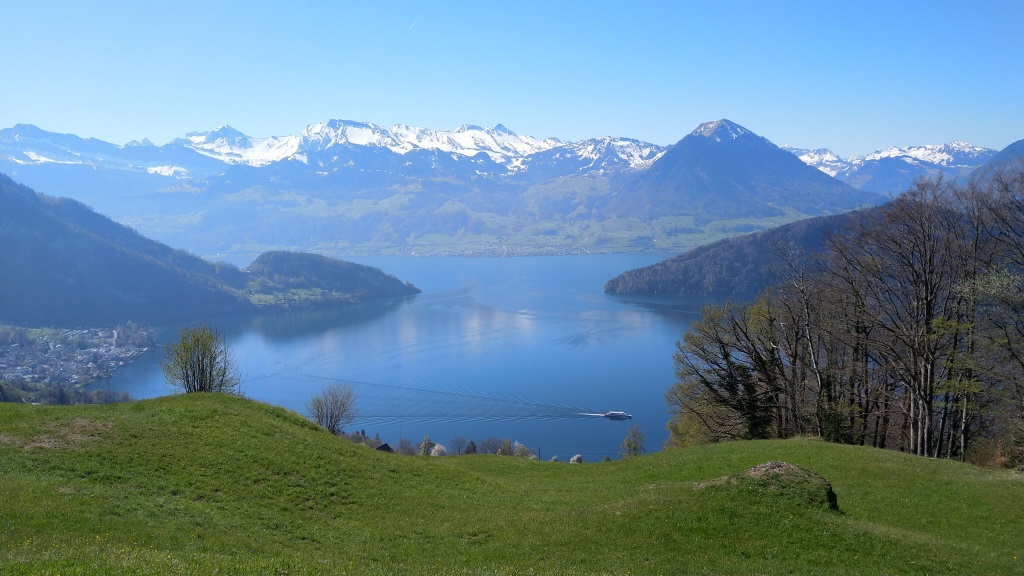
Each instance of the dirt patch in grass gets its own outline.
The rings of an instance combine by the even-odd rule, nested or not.
[[[8,435],[0,434],[0,444],[6,444],[21,445],[22,443],[21,439],[13,436]]]
[[[44,427],[52,433],[40,434],[27,438],[8,435],[0,435],[0,443],[13,445],[28,449],[38,448],[58,450],[75,448],[101,439],[103,432],[113,429],[114,422],[100,422],[84,419],[77,419],[64,423],[53,423]]]
[[[746,475],[752,477],[763,477],[769,475],[800,475],[803,470],[795,465],[786,462],[778,461],[771,461],[753,467],[745,471]]]

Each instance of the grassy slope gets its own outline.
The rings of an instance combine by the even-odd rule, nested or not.
[[[375,452],[333,437],[292,412],[232,397],[192,395],[105,406],[57,407],[0,404],[0,564],[5,574],[381,573],[891,573],[1022,573],[1024,564],[1024,477],[1004,470],[983,470],[957,463],[916,458],[897,453],[804,440],[733,443],[660,453],[626,461],[578,465],[496,457],[409,458]],[[840,500],[838,514],[748,481],[697,489],[694,483],[737,474],[756,464],[781,458],[829,478]]]

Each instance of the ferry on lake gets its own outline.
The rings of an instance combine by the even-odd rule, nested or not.
[[[602,414],[603,417],[613,420],[623,420],[630,419],[633,417],[631,415],[621,411],[609,411]]]

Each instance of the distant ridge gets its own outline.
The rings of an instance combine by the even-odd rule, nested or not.
[[[266,257],[279,263],[265,270],[243,271],[228,264],[215,264],[151,240],[96,213],[76,201],[41,195],[0,173],[0,291],[0,322],[29,326],[102,326],[131,321],[155,323],[208,318],[258,309],[247,293],[262,293],[267,304],[300,303],[288,294],[294,289],[325,291],[305,302],[354,301],[380,296],[394,297],[416,293],[417,289],[373,268],[316,257],[281,253]],[[306,280],[325,270],[314,282]],[[299,262],[297,266],[288,266],[289,259]]]
[[[823,251],[826,232],[840,229],[867,211],[819,217],[795,222],[772,229],[728,238],[702,246],[649,266],[627,271],[606,282],[604,292],[615,294],[648,294],[698,296],[752,296],[767,286],[778,282],[785,271],[784,253],[798,260]]]

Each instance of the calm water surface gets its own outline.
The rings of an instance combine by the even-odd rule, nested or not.
[[[620,272],[664,259],[667,254],[619,254],[605,255],[503,258],[443,258],[389,257],[352,259],[380,268],[420,287],[424,293],[405,300],[369,305],[357,311],[340,309],[279,313],[215,321],[242,373],[245,395],[306,414],[305,403],[329,382],[349,382],[355,388],[360,417],[348,430],[362,430],[396,446],[402,436],[417,444],[427,435],[445,446],[457,434],[478,442],[489,436],[516,440],[539,452],[542,460],[557,455],[563,462],[576,453],[591,461],[616,454],[630,424],[637,423],[645,434],[647,451],[658,450],[667,437],[665,426],[668,416],[663,395],[673,381],[673,346],[699,312],[701,301],[680,299],[648,299],[608,296],[602,292],[603,283]],[[136,399],[171,394],[159,367],[163,354],[153,353],[118,372],[101,386],[130,392]],[[582,414],[618,410],[633,414],[633,421],[614,421]],[[175,338],[175,326],[158,334],[161,341]]]

